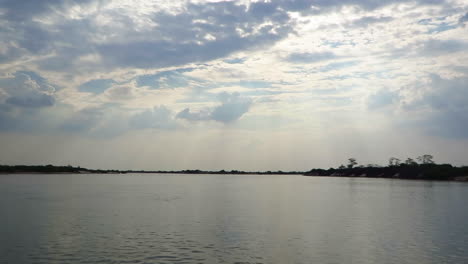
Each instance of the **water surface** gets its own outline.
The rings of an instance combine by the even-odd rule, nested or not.
[[[468,183],[354,178],[311,177],[291,175],[181,175],[141,174],[99,175],[0,175],[0,263],[401,263],[468,263]]]

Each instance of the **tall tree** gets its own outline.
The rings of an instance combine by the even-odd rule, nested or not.
[[[399,166],[401,161],[400,159],[393,157],[392,156],[389,160],[389,166]]]
[[[425,164],[434,164],[433,157],[433,156],[428,154],[424,154],[424,155],[418,157],[417,159],[420,163]]]
[[[349,158],[348,161],[349,161],[348,166],[348,168],[352,168],[356,165],[358,164],[355,158]]]

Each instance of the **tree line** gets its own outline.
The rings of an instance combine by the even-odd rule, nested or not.
[[[425,154],[418,157],[416,159],[408,158],[403,161],[401,159],[394,157],[389,158],[387,166],[382,166],[375,164],[359,165],[355,158],[349,158],[346,165],[341,164],[338,168],[322,169],[312,169],[304,174],[308,176],[327,176],[350,177],[365,177],[388,178],[417,179],[442,180],[459,180],[468,181],[468,166],[456,167],[449,164],[435,164],[433,155]]]

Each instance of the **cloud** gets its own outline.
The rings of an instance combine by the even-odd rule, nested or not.
[[[211,111],[208,109],[203,110],[196,112],[191,112],[189,108],[186,108],[178,113],[177,112],[176,118],[189,120],[192,121],[197,121],[210,120],[211,118]]]
[[[6,30],[0,31],[0,39],[10,40],[1,43],[3,47],[0,51],[0,62],[16,60],[26,55],[32,56],[45,55],[34,62],[43,70],[62,72],[67,72],[85,69],[89,72],[117,68],[162,68],[194,63],[201,63],[225,57],[240,51],[257,50],[272,46],[295,32],[294,28],[297,21],[291,17],[290,12],[298,12],[302,14],[327,12],[346,6],[357,6],[367,10],[394,3],[411,2],[404,0],[383,1],[365,0],[327,1],[285,0],[265,2],[260,1],[243,4],[236,1],[210,2],[193,3],[189,1],[184,3],[177,11],[166,9],[161,5],[156,9],[149,8],[140,13],[112,8],[111,4],[104,1],[92,0],[81,1],[47,0],[29,2],[14,0],[4,0],[0,2],[2,10],[0,16]],[[376,17],[368,16],[355,21],[356,25],[364,26],[373,23],[389,21],[390,17]],[[419,0],[419,4],[443,4],[444,1]],[[98,59],[92,62],[79,60],[87,56],[93,56]]]
[[[16,72],[13,77],[0,79],[0,89],[4,95],[4,99],[3,103],[13,106],[25,108],[38,108],[51,106],[55,104],[55,96],[54,98],[55,87],[49,84],[45,79],[33,72]]]
[[[427,56],[438,56],[457,52],[466,51],[468,48],[468,43],[464,42],[464,41],[452,39],[450,40],[445,40],[431,39],[422,43],[423,45],[421,50],[421,54]]]
[[[409,94],[403,94],[404,89],[399,92],[381,91],[375,95],[370,97],[369,105],[371,109],[377,110],[385,106],[401,107],[404,111],[400,113],[400,117],[398,121],[405,124],[410,124],[414,127],[421,129],[426,133],[435,136],[456,139],[461,138],[468,139],[468,76],[449,79],[445,79],[436,74],[430,74],[428,84],[417,83],[413,84],[409,90],[413,92]]]
[[[282,6],[297,7],[297,11],[303,13],[307,13],[318,14],[328,12],[335,10],[340,9],[346,6],[353,6],[358,7],[365,10],[372,10],[393,4],[400,3],[416,2],[421,5],[444,5],[446,1],[444,0],[419,0],[415,1],[411,0],[383,0],[379,1],[371,0],[320,0],[312,1],[300,0],[296,1],[292,0],[282,0]]]
[[[185,68],[181,69],[169,71],[165,71],[154,74],[137,76],[136,83],[138,87],[145,86],[154,89],[175,88],[187,86],[191,81],[200,81],[196,79],[185,75],[184,74],[185,72],[189,72],[193,70],[192,68]]]
[[[351,26],[356,27],[367,27],[372,24],[380,23],[384,23],[389,22],[394,20],[394,18],[393,17],[385,16],[379,16],[381,17],[373,16],[364,16],[364,17],[354,20],[351,22]]]
[[[78,87],[78,90],[82,92],[87,92],[97,94],[102,93],[109,88],[115,83],[115,81],[111,79],[96,79],[85,82]]]
[[[76,133],[77,132],[86,132],[92,129],[98,125],[102,120],[105,114],[103,109],[99,107],[90,107],[78,111],[73,113],[65,119],[61,125],[60,124],[60,129],[64,130],[64,131]]]
[[[223,123],[230,123],[235,121],[242,117],[246,112],[248,112],[253,102],[250,99],[242,97],[239,93],[221,93],[219,97],[221,104],[215,107],[206,109],[196,112],[191,112],[189,108],[184,109],[176,115],[176,118],[189,120],[191,121],[195,121],[212,120]]]
[[[400,97],[398,93],[397,92],[393,92],[386,89],[380,89],[380,90],[373,94],[369,96],[367,103],[368,109],[373,110],[380,109],[384,107],[392,105],[400,99]]]
[[[4,16],[9,20],[18,21],[22,21],[29,20],[39,15],[43,15],[51,12],[55,10],[64,10],[69,8],[74,5],[85,4],[96,0],[71,0],[67,1],[61,0],[50,0],[32,1],[10,0],[1,0],[0,3],[3,8],[4,12]]]
[[[431,77],[431,91],[424,96],[419,104],[423,106],[425,105],[429,106],[431,110],[425,119],[423,124],[430,133],[440,136],[451,138],[468,138],[468,82],[468,77],[462,77],[450,79],[444,79],[434,73]]]
[[[124,85],[118,85],[111,88],[106,91],[107,96],[112,100],[127,100],[131,99],[135,97],[134,89],[132,86]]]
[[[158,106],[148,110],[135,114],[129,118],[129,122],[130,126],[135,129],[173,129],[177,127],[177,125],[172,116],[172,112],[164,106]]]
[[[165,26],[157,27],[146,33],[149,37],[144,40],[128,42],[108,43],[98,45],[97,49],[108,65],[144,68],[156,68],[174,66],[190,63],[207,61],[227,56],[237,51],[255,49],[270,45],[286,37],[293,30],[287,10],[280,9],[278,5],[272,2],[260,2],[252,3],[249,7],[231,2],[215,2],[217,3],[187,4],[185,13],[173,14],[161,11],[154,14],[150,19],[156,24]]]
[[[319,68],[319,71],[324,72],[326,72],[334,70],[338,70],[354,66],[359,64],[361,62],[357,60],[352,60],[354,61],[350,61],[334,62],[330,63],[324,66]]]
[[[292,53],[290,54],[286,57],[286,61],[294,63],[312,63],[329,60],[337,58],[337,57],[334,53],[330,52],[323,52],[309,53],[306,52],[302,53]]]
[[[468,12],[466,13],[462,16],[458,19],[460,20],[458,20],[459,24],[463,24],[464,26],[464,23],[468,21]]]

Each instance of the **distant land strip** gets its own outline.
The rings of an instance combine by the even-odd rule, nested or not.
[[[372,165],[364,166],[355,166],[352,163],[347,166],[340,166],[339,168],[319,169],[312,169],[306,172],[300,171],[252,171],[230,170],[209,171],[194,169],[196,170],[115,170],[89,169],[80,167],[66,166],[42,165],[0,165],[0,174],[19,174],[23,173],[40,174],[114,174],[137,173],[181,174],[241,174],[264,175],[294,175],[340,177],[375,178],[411,179],[428,180],[463,181],[468,181],[468,166],[455,167],[449,164],[421,163],[423,164],[412,163],[410,164],[404,163],[385,166]]]

